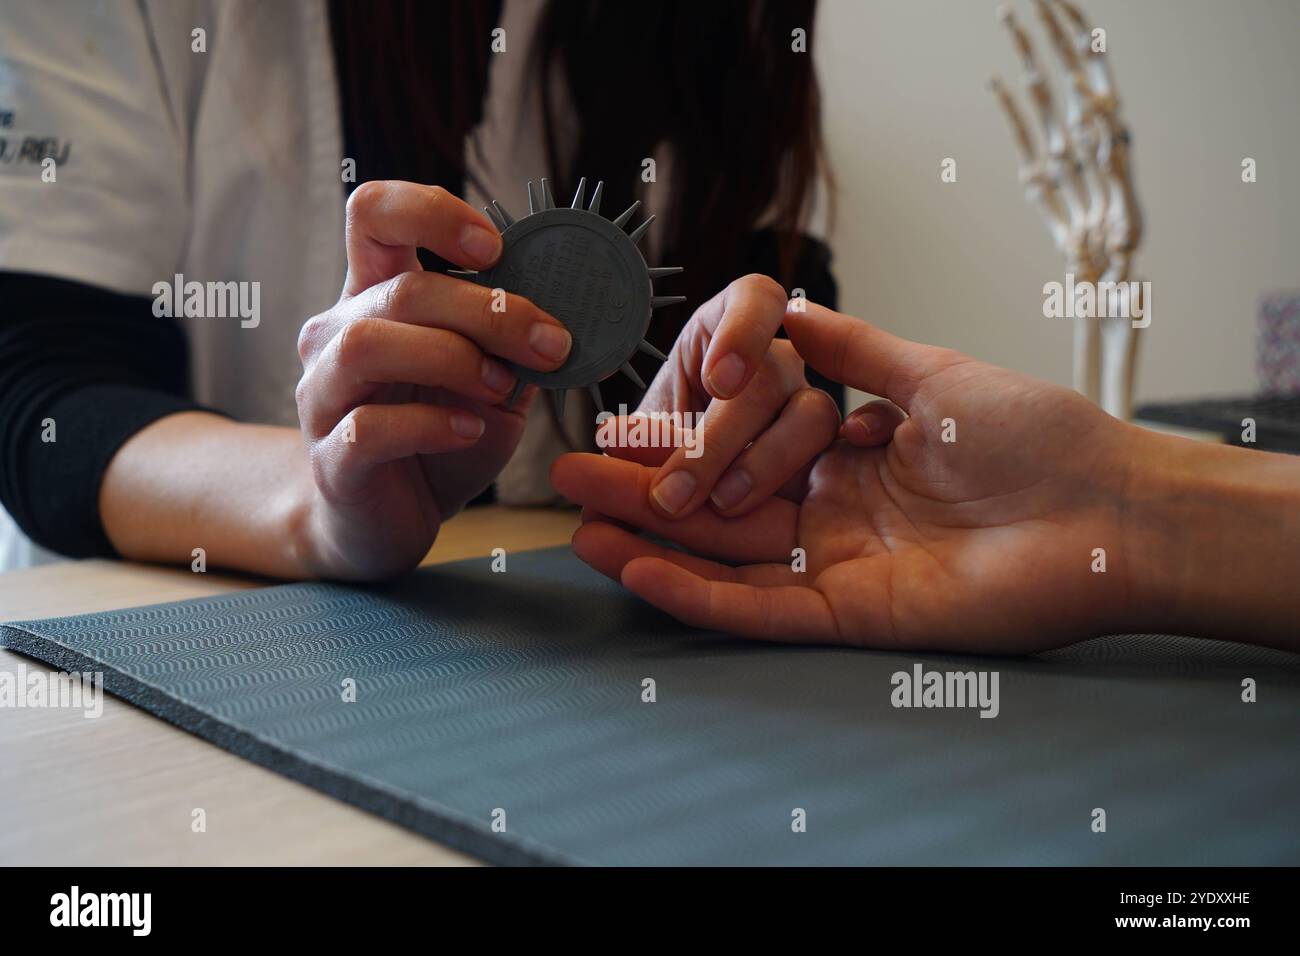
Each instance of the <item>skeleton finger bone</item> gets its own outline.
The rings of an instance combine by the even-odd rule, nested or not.
[[[1008,5],[999,9],[999,16],[1008,33],[1021,61],[1025,86],[1034,105],[1036,114],[1045,136],[1048,174],[1059,181],[1061,192],[1067,207],[1071,224],[1082,227],[1087,215],[1083,181],[1074,158],[1067,131],[1058,116],[1049,86],[1038,65],[1031,41]]]
[[[1059,199],[1059,191],[1037,156],[1033,140],[1022,115],[1011,94],[999,77],[995,76],[989,80],[989,88],[996,96],[1009,125],[1020,159],[1020,179],[1027,197],[1039,210],[1058,248],[1066,249],[1069,242],[1066,212]]]
[[[1061,24],[1048,0],[1034,0],[1040,20],[1065,71],[1064,98],[1066,106],[1066,121],[1073,148],[1073,157],[1081,174],[1086,201],[1085,222],[1089,253],[1095,260],[1100,260],[1103,248],[1105,211],[1107,205],[1108,191],[1097,162],[1098,138],[1095,120],[1094,97],[1081,61],[1071,38]],[[1101,271],[1099,262],[1095,272]]]
[[[1112,78],[1107,60],[1104,53],[1094,48],[1092,29],[1081,9],[1069,0],[1053,0],[1056,6],[1070,23],[1076,37],[1076,49],[1087,73],[1090,88],[1094,98],[1094,108],[1111,113],[1117,109]]]

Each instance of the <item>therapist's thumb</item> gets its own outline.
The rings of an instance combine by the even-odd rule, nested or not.
[[[480,270],[494,265],[502,251],[502,238],[491,221],[442,187],[399,181],[368,181],[358,186],[348,199],[345,238],[349,271],[345,291],[350,296],[405,271],[416,271],[421,268],[415,250],[421,247],[465,269]]]
[[[791,341],[805,362],[832,380],[886,398],[905,410],[924,379],[945,365],[943,357],[955,353],[903,339],[878,329],[864,320],[839,313],[806,300],[792,299],[787,305],[783,324]]]

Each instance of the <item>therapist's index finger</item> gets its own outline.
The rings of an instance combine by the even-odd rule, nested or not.
[[[757,273],[739,278],[699,309],[696,318],[712,336],[701,369],[702,384],[714,398],[729,399],[740,393],[756,372],[782,323],[787,299],[784,289],[773,279]]]
[[[399,181],[371,181],[359,185],[348,200],[346,223],[348,278],[344,293],[351,295],[403,272],[419,269],[415,249],[425,248],[465,269],[479,270],[489,267],[499,258],[502,247],[500,235],[489,219],[443,188]]]

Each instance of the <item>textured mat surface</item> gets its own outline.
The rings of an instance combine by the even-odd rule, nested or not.
[[[471,854],[499,863],[688,864],[1238,864],[1300,863],[1300,655],[1179,638],[1110,637],[1031,659],[914,655],[746,643],[681,627],[558,550],[510,555],[507,574],[492,574],[487,559],[431,568],[383,590],[306,583],[118,612],[14,624],[0,629],[0,643],[67,670],[103,670],[107,690],[230,750]],[[927,670],[998,670],[1000,716],[982,720],[974,709],[895,709],[890,676],[919,662]],[[1244,677],[1258,681],[1258,703],[1240,700]],[[1093,808],[1106,810],[1106,833],[1092,833]],[[656,702],[642,702],[645,678],[654,679]],[[806,832],[791,829],[796,808],[806,814]],[[505,833],[490,826],[497,809],[505,812]],[[356,702],[342,700],[347,679],[355,681]]]

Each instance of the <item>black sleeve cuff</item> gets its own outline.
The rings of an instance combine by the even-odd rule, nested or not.
[[[98,502],[100,487],[110,460],[131,436],[162,417],[182,411],[207,410],[187,398],[132,385],[88,384],[62,395],[47,405],[39,418],[31,417],[23,434],[11,435],[11,447],[6,449],[0,482],[9,485],[4,496],[15,522],[30,538],[47,548],[71,557],[117,556],[100,521]]]

